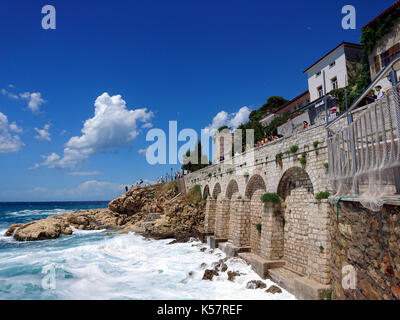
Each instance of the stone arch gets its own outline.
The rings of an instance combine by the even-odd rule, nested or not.
[[[256,174],[255,173],[249,180],[246,187],[245,194],[245,198],[250,200],[255,191],[259,190],[263,190],[266,191],[266,185],[263,178],[260,175]]]
[[[232,179],[228,184],[226,189],[225,198],[227,199],[231,199],[233,194],[239,192],[238,182],[237,184],[236,180]]]
[[[217,182],[214,186],[212,194],[212,198],[215,199],[217,199],[218,196],[221,192],[221,187],[219,183]]]
[[[208,185],[206,185],[203,190],[202,197],[203,195],[203,199],[208,199],[210,196],[210,189]]]
[[[303,187],[312,194],[314,194],[314,189],[313,184],[307,172],[303,169],[299,167],[293,167],[285,171],[281,178],[277,188],[277,192],[280,197],[284,199],[289,195],[292,190],[298,188]]]

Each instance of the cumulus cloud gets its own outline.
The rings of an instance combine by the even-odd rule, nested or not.
[[[40,107],[43,103],[47,102],[41,97],[41,92],[33,92],[35,93],[26,92],[18,94],[9,91],[3,88],[0,91],[1,94],[6,96],[14,100],[24,100],[28,101],[28,107],[33,113],[37,113],[40,111]],[[14,86],[9,85],[10,88],[13,88]]]
[[[45,102],[45,100],[41,98],[41,93],[39,92],[34,93],[26,92],[21,94],[20,95],[21,99],[27,100],[28,102],[28,108],[34,113],[38,113],[41,105]]]
[[[20,127],[14,122],[12,122],[9,126],[10,130],[17,133],[22,133],[23,131],[24,130]]]
[[[227,126],[233,129],[235,129],[241,124],[249,120],[250,110],[248,107],[244,106],[235,113],[228,114],[226,111],[221,111],[213,118],[212,123],[204,128],[205,133],[212,135],[222,126]]]
[[[0,112],[0,153],[9,153],[18,152],[24,145],[19,136],[10,132],[17,132],[22,130],[14,123],[9,124],[8,119],[6,115]]]
[[[51,124],[46,124],[43,128],[43,129],[34,128],[34,130],[38,133],[35,137],[36,139],[44,141],[51,141],[50,132],[49,133],[50,125]]]
[[[83,135],[71,137],[65,145],[62,157],[55,153],[43,157],[44,161],[40,164],[35,165],[35,167],[44,166],[51,168],[73,168],[83,161],[93,155],[103,153],[114,148],[129,147],[132,143],[139,133],[138,122],[148,123],[154,114],[145,108],[131,110],[127,109],[126,102],[122,99],[120,95],[111,96],[107,93],[104,93],[96,99],[95,104],[94,116],[86,121],[81,131]]]

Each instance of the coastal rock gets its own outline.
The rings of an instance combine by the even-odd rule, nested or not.
[[[218,276],[219,274],[217,270],[213,269],[206,269],[203,276],[202,280],[209,280],[211,281],[214,276]]]
[[[228,280],[233,282],[235,278],[236,277],[242,275],[238,272],[234,271],[229,271],[227,272],[228,276]]]
[[[268,293],[276,294],[277,293],[282,293],[282,290],[278,287],[275,285],[273,285],[269,287],[266,291]]]
[[[9,227],[5,234],[7,236],[12,236],[16,230],[18,228],[24,225],[25,224],[19,223],[15,224],[14,224]]]
[[[18,241],[31,241],[40,240],[53,239],[57,238],[62,234],[72,234],[72,231],[69,227],[64,220],[57,217],[48,217],[48,218],[35,222],[28,223],[24,225],[19,227],[15,232],[13,237]]]
[[[263,282],[259,280],[251,280],[253,281],[249,281],[246,286],[246,289],[262,289],[266,288],[266,284]]]
[[[83,210],[51,216],[45,219],[24,224],[14,224],[9,227],[6,233],[7,236],[12,236],[18,241],[29,241],[53,239],[63,235],[73,234],[72,227],[81,230],[114,230],[113,234],[119,234],[131,232],[140,233],[147,237],[157,239],[176,238],[172,243],[186,242],[200,235],[204,219],[204,210],[205,204],[199,191],[193,190],[184,195],[177,194],[177,184],[175,180],[167,183],[144,187],[135,187],[122,196],[110,202],[109,209],[97,209]]]

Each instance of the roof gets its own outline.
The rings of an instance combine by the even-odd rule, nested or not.
[[[353,43],[347,42],[342,42],[336,47],[330,51],[317,61],[314,63],[309,67],[302,72],[305,73],[310,69],[316,65],[323,60],[332,53],[338,49],[342,46],[349,47],[358,48],[360,48],[364,47],[360,44]]]
[[[363,29],[376,23],[377,21],[391,13],[397,11],[398,9],[400,14],[400,1],[396,1],[394,4],[381,13],[376,17],[360,29]]]
[[[276,110],[276,113],[278,113],[294,102],[298,100],[304,96],[308,94],[309,94],[309,90],[307,88],[307,90],[300,94],[283,105]]]

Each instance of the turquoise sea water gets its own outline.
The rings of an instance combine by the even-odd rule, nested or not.
[[[241,259],[231,259],[227,262],[228,270],[244,273],[233,282],[228,281],[226,272],[210,281],[202,280],[204,269],[203,262],[209,268],[220,259],[226,256],[220,251],[207,249],[204,253],[199,250],[206,246],[198,241],[169,245],[170,240],[149,240],[133,233],[122,235],[104,236],[105,230],[87,231],[74,230],[73,234],[56,239],[33,242],[18,242],[4,234],[10,224],[27,222],[45,218],[50,215],[81,209],[100,208],[107,208],[107,202],[60,202],[56,203],[0,203],[0,299],[217,299],[293,299],[293,296],[285,291],[281,294],[270,294],[261,289],[255,290],[245,289],[247,282],[251,280],[261,280]],[[270,280],[265,280],[267,285],[273,284]]]

